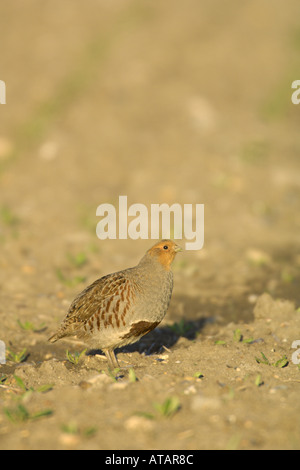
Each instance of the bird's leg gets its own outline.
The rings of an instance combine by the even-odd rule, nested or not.
[[[113,371],[113,369],[120,368],[119,364],[116,357],[113,349],[106,349],[104,350],[103,351],[108,361],[109,368],[110,367]]]

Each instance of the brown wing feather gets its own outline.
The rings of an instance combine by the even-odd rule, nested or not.
[[[65,318],[56,334],[49,338],[49,342],[54,342],[63,337],[75,334],[99,309],[102,303],[110,297],[115,296],[125,284],[128,281],[122,271],[116,273],[107,275],[97,280],[80,293],[73,301]]]

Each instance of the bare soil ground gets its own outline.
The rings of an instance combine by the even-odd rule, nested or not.
[[[7,85],[7,104],[0,107],[0,245],[0,339],[6,343],[7,363],[0,366],[0,449],[300,449],[300,372],[292,342],[300,339],[300,186],[299,137],[300,107],[291,103],[291,82],[300,78],[299,3],[261,0],[248,2],[186,1],[143,2],[130,0],[74,2],[29,0],[25,5],[8,2],[1,7],[1,77]],[[119,195],[126,195],[129,203],[205,203],[205,247],[200,251],[187,251],[177,256],[174,266],[174,292],[168,314],[161,326],[132,346],[117,352],[123,370],[111,374],[99,350],[81,354],[86,346],[73,340],[49,344],[46,339],[54,332],[76,294],[99,276],[134,265],[153,242],[149,240],[98,240],[96,236],[96,206],[105,202],[117,204]]]

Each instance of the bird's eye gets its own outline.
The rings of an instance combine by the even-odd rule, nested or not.
[[[164,245],[163,248],[164,250],[168,250],[168,246],[166,245]]]

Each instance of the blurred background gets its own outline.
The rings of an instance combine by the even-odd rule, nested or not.
[[[188,1],[113,0],[64,1],[17,0],[2,3],[0,21],[1,55],[0,79],[6,82],[6,105],[0,105],[0,277],[1,313],[10,313],[11,322],[24,311],[40,317],[55,327],[73,296],[88,283],[104,274],[136,264],[152,240],[98,240],[96,209],[102,203],[118,204],[119,195],[128,195],[128,205],[135,203],[205,204],[205,246],[200,252],[191,251],[178,255],[175,266],[175,289],[170,314],[172,318],[215,316],[223,321],[251,319],[254,300],[264,291],[300,303],[299,281],[300,277],[300,161],[300,106],[291,104],[292,82],[300,77],[300,5],[298,0],[266,0]]]

